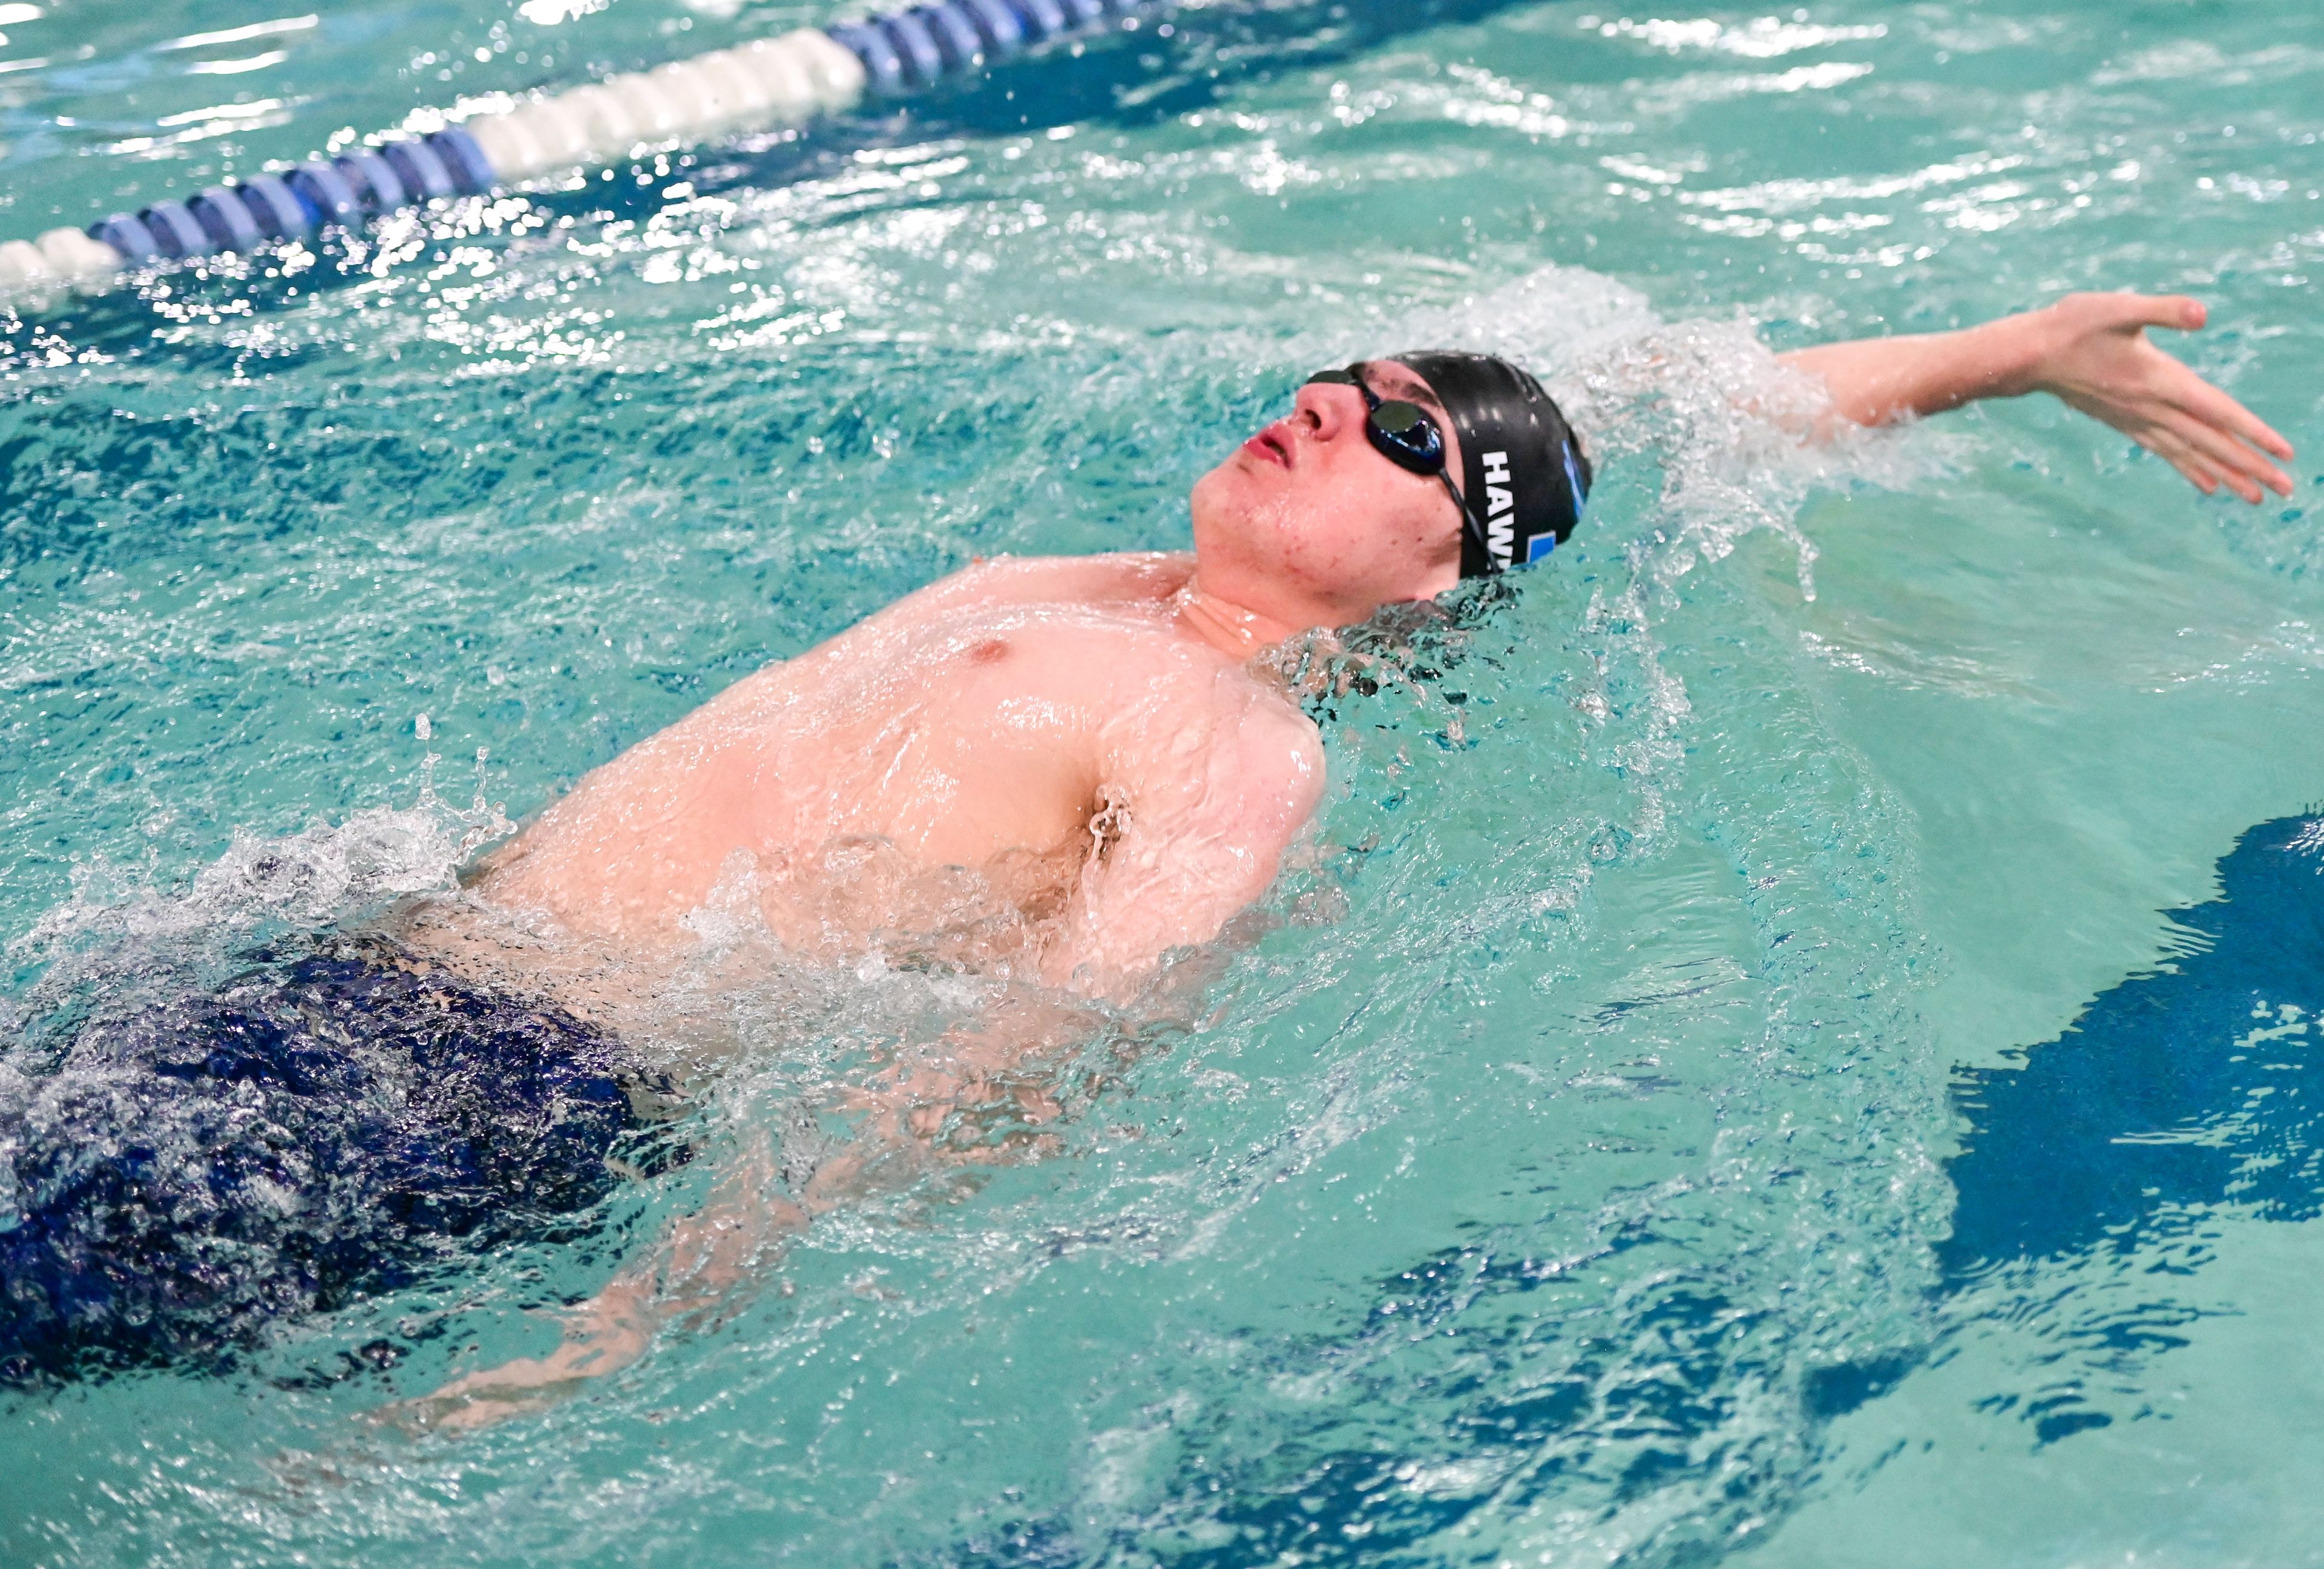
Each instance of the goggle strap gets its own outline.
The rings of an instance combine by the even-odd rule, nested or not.
[[[1491,550],[1488,534],[1483,526],[1445,470],[1439,467],[1437,476],[1461,512],[1465,528],[1479,548],[1486,562],[1488,574],[1500,572],[1503,568]]]

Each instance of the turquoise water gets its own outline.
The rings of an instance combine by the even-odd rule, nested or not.
[[[2059,6],[2023,14],[1942,1],[1625,17],[1570,5],[1222,6],[911,109],[466,208],[337,250],[6,321],[0,377],[0,934],[23,1029],[447,883],[466,845],[732,681],[979,553],[1183,545],[1185,486],[1318,364],[1442,337],[1521,350],[1582,413],[1602,482],[1577,547],[1380,691],[1328,706],[1332,791],[1312,846],[1176,1016],[1115,1020],[1059,1078],[1070,1112],[1036,1158],[929,1178],[824,1219],[745,1292],[598,1389],[475,1436],[410,1438],[366,1414],[554,1335],[530,1310],[592,1289],[756,1147],[811,1154],[845,1131],[817,1109],[881,1048],[929,1038],[993,1001],[975,978],[775,962],[693,1008],[740,1046],[716,1076],[696,1164],[621,1196],[587,1242],[521,1248],[285,1335],[238,1367],[0,1398],[0,1560],[11,1563],[2316,1563],[2324,1383],[2310,1345],[2324,1194],[2300,1098],[2318,971],[2294,964],[2246,1010],[2180,1014],[2179,980],[2315,949],[2307,884],[2210,905],[2242,835],[2324,802],[2323,396],[2323,44],[2299,5]],[[0,24],[0,233],[34,235],[484,94],[645,64],[836,13],[641,0],[589,9],[60,4]],[[2093,285],[2196,291],[2216,323],[2185,352],[2303,448],[2289,503],[2208,503],[2113,434],[2027,403],[1802,455],[1735,409],[1789,394],[1752,344],[1958,324]],[[2159,1122],[2099,1106],[2106,1052],[2172,1090]],[[2218,1154],[2213,1179],[2148,1177],[2173,1151]],[[2095,1227],[2057,1196],[2126,1203]]]

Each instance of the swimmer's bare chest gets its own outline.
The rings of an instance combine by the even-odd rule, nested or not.
[[[1027,881],[1062,881],[1102,838],[1102,820],[1118,789],[1108,767],[1126,748],[1184,747],[1191,769],[1219,705],[1250,702],[1250,678],[1181,623],[1169,605],[1191,570],[1185,557],[1123,556],[982,564],[907,597],[798,658],[765,669],[588,776],[488,863],[478,889],[490,901],[543,912],[576,935],[652,942],[675,940],[686,917],[739,873],[767,889],[837,874],[832,846],[870,847],[906,867],[1001,869],[1019,899],[1042,897]]]

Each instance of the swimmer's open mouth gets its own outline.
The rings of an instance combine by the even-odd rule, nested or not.
[[[1280,425],[1270,425],[1247,440],[1242,448],[1245,452],[1287,468],[1292,466],[1290,446],[1279,433]]]

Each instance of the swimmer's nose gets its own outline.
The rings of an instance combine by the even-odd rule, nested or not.
[[[1293,418],[1286,422],[1294,427],[1299,435],[1321,443],[1332,441],[1352,430],[1360,430],[1367,410],[1362,395],[1353,386],[1323,383],[1311,383],[1303,387],[1296,399]]]

